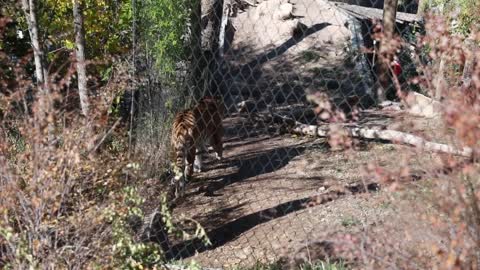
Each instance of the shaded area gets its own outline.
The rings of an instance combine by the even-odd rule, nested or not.
[[[187,258],[193,255],[197,252],[201,252],[210,249],[214,249],[228,242],[244,232],[249,230],[258,225],[272,220],[302,209],[305,208],[305,203],[311,198],[305,198],[288,202],[257,212],[247,215],[226,224],[225,224],[218,228],[210,231],[207,234],[213,245],[206,247],[201,240],[196,239],[175,245],[171,249],[172,252],[168,255],[168,259],[182,259]]]
[[[367,95],[362,83],[363,77],[355,71],[355,65],[356,57],[350,53],[337,57],[337,53],[341,53],[337,45],[324,41],[318,43],[307,42],[311,47],[302,51],[298,48],[306,46],[295,47],[296,52],[286,53],[289,49],[299,44],[307,37],[331,25],[329,22],[315,24],[309,27],[305,26],[299,33],[293,35],[279,46],[253,56],[254,51],[247,44],[238,44],[233,52],[233,58],[225,64],[222,79],[222,90],[228,111],[233,112],[237,111],[239,102],[251,99],[256,102],[247,109],[249,114],[259,111],[264,111],[270,107],[274,109],[283,104],[290,106],[299,105],[304,107],[308,106],[307,95],[323,92],[328,94],[337,107],[347,112],[352,110],[351,106],[345,106],[346,97],[350,95],[359,97],[359,105],[363,108],[367,108],[373,105],[373,100]],[[240,66],[234,67],[242,61],[238,54],[253,59]],[[296,119],[305,122],[312,122],[302,115]],[[341,57],[343,61],[338,61]]]
[[[332,191],[321,196],[310,196],[315,192],[317,184],[324,186],[326,180],[318,174],[309,175],[295,170],[307,163],[300,163],[297,159],[287,166],[296,157],[305,154],[306,146],[286,137],[278,141],[272,136],[268,136],[268,122],[261,128],[255,122],[254,113],[271,110],[275,112],[301,110],[309,106],[306,99],[307,94],[318,92],[328,93],[332,98],[343,99],[351,93],[359,95],[365,89],[359,89],[361,77],[354,69],[355,55],[350,55],[348,48],[348,34],[342,34],[345,29],[343,22],[329,28],[331,17],[323,17],[316,13],[315,18],[306,23],[312,26],[300,29],[290,37],[278,35],[269,43],[247,44],[251,39],[254,43],[262,33],[253,34],[238,27],[234,37],[241,42],[234,42],[226,54],[226,61],[222,67],[222,74],[217,74],[220,85],[230,117],[243,116],[243,121],[236,119],[230,122],[226,132],[226,148],[231,155],[221,163],[215,162],[207,163],[212,171],[201,175],[203,179],[190,183],[189,191],[201,187],[198,191],[190,192],[187,199],[176,209],[199,221],[207,230],[207,234],[213,244],[207,247],[198,239],[175,243],[168,255],[169,260],[187,258],[198,252],[202,252],[220,247],[219,252],[231,245],[237,245],[234,240],[247,231],[258,231],[268,234],[260,225],[306,208],[310,205],[322,204],[349,193],[361,192],[348,188],[344,191]],[[253,111],[240,111],[238,104],[246,100],[253,102]],[[280,198],[273,197],[281,193],[281,187],[286,192]],[[319,12],[325,6],[317,3]],[[269,44],[280,44],[272,49]],[[309,150],[316,146],[308,145]],[[262,47],[260,51],[252,49]],[[209,252],[204,253],[207,257]]]
[[[230,166],[235,166],[239,168],[238,172],[231,174],[214,178],[210,182],[205,188],[205,194],[208,196],[212,196],[216,192],[234,183],[263,174],[269,173],[277,170],[288,164],[291,159],[303,153],[305,149],[304,145],[297,147],[286,147],[278,148],[259,153],[254,153],[253,157],[246,158],[241,156],[236,160],[232,161]],[[220,181],[214,181],[220,179]]]
[[[209,246],[205,246],[200,239],[189,240],[171,247],[170,251],[167,255],[168,259],[184,259],[194,255],[195,253],[217,248],[234,239],[241,234],[260,224],[276,219],[311,206],[327,203],[346,195],[351,194],[377,191],[381,188],[377,183],[372,183],[365,186],[363,184],[351,185],[342,190],[337,189],[324,194],[298,199],[280,204],[274,207],[269,208],[247,215],[225,224],[220,227],[207,232],[207,234],[213,245]]]
[[[285,53],[288,49],[302,41],[306,37],[319,31],[332,24],[330,23],[320,23],[311,26],[304,30],[305,31],[300,30],[299,34],[293,36],[279,46],[271,50],[267,53],[263,53],[258,56],[253,60],[248,63],[241,68],[241,73],[244,74],[249,72],[253,70],[257,66],[261,65],[270,60]]]
[[[280,45],[266,52],[261,53],[253,57],[255,59],[240,67],[234,67],[233,63],[239,60],[238,55],[248,55],[253,53],[254,51],[246,45],[241,46],[231,51],[231,54],[235,56],[230,63],[224,62],[221,72],[216,74],[217,79],[216,79],[226,102],[227,107],[231,107],[233,101],[231,96],[239,94],[250,97],[250,96],[257,97],[265,93],[261,90],[269,87],[262,84],[260,80],[264,77],[263,80],[272,81],[271,78],[265,77],[263,76],[264,71],[261,70],[261,66],[267,62],[273,60],[286,52],[287,50],[301,42],[305,38],[331,25],[330,23],[319,23],[308,27],[302,24],[300,24],[301,29],[291,37]],[[242,84],[247,83],[250,85],[243,89],[239,89],[235,84]],[[296,99],[301,100],[301,97],[306,95],[302,94]],[[264,108],[268,107],[265,103],[263,107]],[[291,72],[295,71],[291,68]]]

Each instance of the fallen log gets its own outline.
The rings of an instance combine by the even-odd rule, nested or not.
[[[474,153],[473,149],[469,147],[458,148],[451,145],[428,141],[421,137],[407,133],[394,130],[380,129],[364,128],[360,126],[350,126],[344,125],[340,127],[346,131],[350,137],[357,138],[383,140],[392,142],[411,146],[428,151],[450,154],[471,158]],[[273,116],[273,120],[278,123],[282,123],[288,125],[291,132],[297,134],[323,137],[327,137],[332,133],[331,125],[317,126],[319,125],[311,125],[300,123],[287,117],[275,114]]]

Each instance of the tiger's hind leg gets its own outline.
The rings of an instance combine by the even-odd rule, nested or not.
[[[223,158],[223,128],[218,128],[216,132],[214,133],[210,139],[210,143],[215,151],[217,160],[222,160]]]
[[[184,196],[185,190],[185,183],[184,179],[182,179],[176,183],[175,188],[175,193],[174,195],[176,199],[177,199]],[[185,176],[181,177],[184,178],[184,177]]]

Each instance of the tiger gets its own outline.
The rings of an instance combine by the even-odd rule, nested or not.
[[[222,123],[224,116],[224,110],[223,105],[217,97],[205,96],[192,108],[177,113],[173,121],[171,137],[171,144],[173,152],[174,167],[175,177],[174,175],[175,194],[175,198],[183,196],[186,182],[192,177],[193,172],[201,172],[204,170],[203,165],[204,154],[206,153],[206,143],[210,144],[215,152],[217,160],[223,160],[223,141],[224,129]]]

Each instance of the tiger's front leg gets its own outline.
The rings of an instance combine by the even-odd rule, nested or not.
[[[191,147],[193,148],[189,149],[188,154],[186,161],[185,171],[186,181],[189,181],[191,178],[193,174],[194,170],[195,152],[196,151],[195,147]]]
[[[207,150],[204,144],[201,144],[197,149],[194,162],[194,172],[202,172],[203,170],[203,163],[204,155]]]
[[[221,128],[218,128],[215,134],[211,137],[210,142],[214,150],[216,155],[216,159],[220,161],[223,160],[223,138],[222,140],[223,134],[223,127],[219,127]]]
[[[183,197],[185,193],[185,181],[184,176],[181,177],[184,179],[182,179],[176,183],[175,188],[175,198],[178,198],[176,199]]]
[[[184,195],[185,185],[185,181],[186,173],[185,175],[186,170],[183,170],[179,167],[175,166],[174,169],[174,177],[172,180],[172,184],[174,188],[174,195],[176,199],[177,199],[183,196]]]

